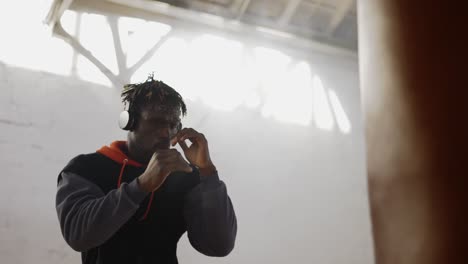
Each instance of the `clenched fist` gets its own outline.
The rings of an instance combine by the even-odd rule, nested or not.
[[[144,173],[138,177],[140,187],[145,191],[150,192],[154,191],[160,187],[164,182],[168,175],[176,171],[180,171],[189,173],[192,172],[192,169],[179,152],[175,149],[169,149],[167,150],[159,150],[153,154]]]

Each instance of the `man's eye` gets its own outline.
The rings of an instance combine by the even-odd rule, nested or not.
[[[154,122],[154,127],[157,128],[165,128],[169,127],[170,129],[174,129],[178,128],[179,124],[179,122],[156,122],[155,124]]]
[[[164,128],[170,126],[170,124],[161,122],[158,122],[153,124],[154,128],[159,128],[157,129],[161,128]]]

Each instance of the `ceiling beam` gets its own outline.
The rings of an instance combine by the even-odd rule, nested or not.
[[[229,8],[230,8],[231,12],[235,13],[236,12],[239,10],[244,0],[233,0]]]
[[[237,19],[241,19],[244,14],[246,11],[249,5],[251,0],[243,0],[243,1],[240,7],[239,11],[237,15]]]
[[[295,13],[297,9],[302,1],[303,0],[290,0],[288,5],[287,5],[285,9],[281,15],[278,21],[278,24],[283,27],[288,25],[291,19]]]
[[[341,1],[334,14],[326,31],[326,34],[330,36],[334,33],[336,29],[341,23],[355,2],[354,0],[341,0]]]
[[[64,12],[69,8],[73,1],[74,0],[54,0],[44,22],[50,27],[53,28],[56,26],[57,22],[59,22]]]
[[[231,14],[230,9],[231,8],[233,4],[232,3],[228,5],[218,4],[212,2],[198,1],[188,1],[187,0],[188,4],[185,8],[199,10],[203,10],[207,13],[220,15],[225,16]]]
[[[234,34],[237,36],[241,36],[245,39],[253,39],[257,40],[262,39],[279,46],[294,50],[313,50],[327,54],[356,58],[358,54],[354,50],[334,45],[323,43],[322,42],[279,30],[262,28],[261,27],[247,24],[235,19],[225,18],[213,15],[208,15],[197,11],[180,8],[166,4],[161,5],[161,2],[144,0],[105,0],[101,2],[113,3],[125,7],[126,13],[131,7],[137,12],[151,13],[157,16],[159,21],[163,21],[167,18],[174,24],[179,24],[187,29],[187,22],[190,27],[196,27],[200,28],[205,27],[204,31],[217,30],[227,34]],[[244,4],[248,3],[244,0]]]
[[[317,0],[313,3],[308,1],[304,1],[303,4],[305,4],[311,7],[310,12],[309,16],[310,15],[314,15],[321,6],[324,1],[325,0]]]

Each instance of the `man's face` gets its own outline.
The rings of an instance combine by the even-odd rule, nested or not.
[[[171,107],[148,105],[141,109],[140,113],[138,113],[136,126],[134,130],[129,133],[128,140],[132,150],[136,152],[141,160],[145,162],[149,161],[154,152],[159,149],[170,149],[170,139],[175,136],[178,131],[180,124],[180,117],[181,113],[179,108]]]

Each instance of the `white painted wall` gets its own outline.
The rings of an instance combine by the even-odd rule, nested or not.
[[[235,250],[226,258],[219,259],[205,257],[191,248],[186,238],[181,239],[178,252],[180,263],[277,263],[368,264],[373,263],[372,245],[364,161],[364,141],[360,110],[356,61],[317,55],[317,60],[309,61],[327,89],[335,90],[352,125],[350,134],[342,133],[336,125],[332,131],[319,129],[312,119],[308,125],[291,124],[264,117],[260,108],[251,108],[241,105],[232,111],[218,111],[201,98],[188,99],[189,115],[184,123],[205,133],[209,141],[212,156],[229,191],[237,212],[239,231]],[[15,35],[22,43],[16,42],[14,31],[10,29],[7,40],[1,44],[0,65],[0,166],[3,172],[0,188],[0,263],[79,263],[79,255],[67,246],[61,237],[54,206],[57,173],[74,155],[94,151],[103,145],[126,136],[115,124],[121,108],[118,89],[96,83],[96,79],[88,81],[72,74],[71,64],[73,53],[62,41],[37,33],[31,37]],[[24,14],[18,18],[31,27],[39,22]],[[85,62],[79,66],[83,72],[97,72],[96,68]],[[22,10],[19,4],[18,9],[5,11],[10,12]],[[57,57],[57,52],[63,52],[62,58]],[[56,62],[64,67],[51,66]],[[311,107],[314,100],[310,98]]]

